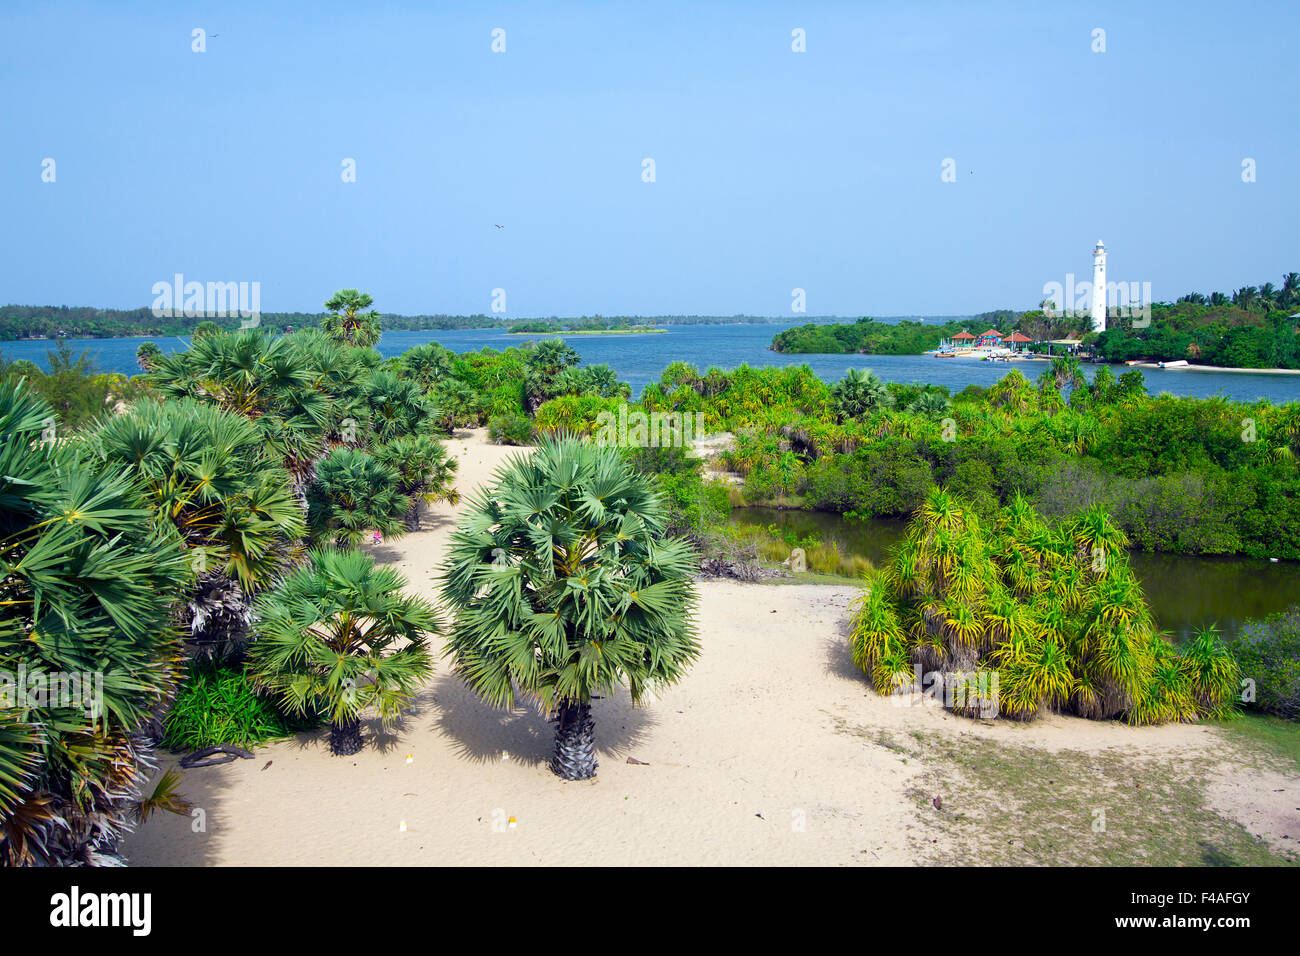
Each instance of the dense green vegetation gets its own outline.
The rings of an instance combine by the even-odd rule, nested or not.
[[[118,860],[118,844],[139,808],[138,796],[151,748],[136,734],[174,684],[179,641],[172,617],[177,583],[192,579],[177,529],[158,520],[130,475],[97,459],[75,444],[42,438],[51,409],[20,380],[0,382],[0,608],[0,804],[0,860],[12,865],[110,864]]]
[[[606,332],[632,332],[663,331],[638,317],[623,317],[608,319],[597,317],[561,321],[545,320],[518,321],[510,323],[509,332],[514,333],[555,333],[568,332],[580,334]]]
[[[305,563],[259,598],[250,666],[254,686],[275,695],[290,712],[304,717],[323,716],[330,724],[330,750],[337,755],[356,754],[363,746],[359,717],[368,708],[373,706],[387,728],[404,712],[420,682],[432,673],[432,657],[425,639],[438,627],[434,609],[427,601],[401,593],[407,582],[395,569],[375,566],[372,558],[359,552],[321,549],[308,553]]]
[[[1253,692],[1245,701],[1245,707],[1291,720],[1300,719],[1300,605],[1258,621],[1249,621],[1229,646],[1240,665],[1242,677],[1251,680]]]
[[[1131,319],[1120,319],[1108,324],[1107,331],[1088,340],[1098,357],[1108,362],[1123,362],[1138,359],[1162,361],[1178,360],[1223,367],[1300,369],[1300,338],[1296,320],[1291,317],[1300,304],[1277,310],[1251,309],[1235,305],[1212,306],[1198,303],[1182,302],[1173,305],[1153,305],[1150,327],[1135,329]]]
[[[1138,725],[1221,717],[1230,712],[1238,691],[1238,664],[1211,630],[1178,649],[1156,631],[1140,587],[1125,559],[1126,539],[1101,508],[1093,507],[1068,524],[1052,527],[1019,496],[987,522],[951,493],[938,488],[927,495],[888,567],[865,587],[854,619],[853,658],[880,693],[933,693],[949,709],[975,716],[1028,720],[1046,711],[1066,711],[1092,719],[1121,718]]]
[[[1079,385],[1078,363],[1061,359],[1048,366],[1035,384],[1015,369],[989,389],[970,387],[954,397],[938,386],[849,382],[829,387],[805,367],[700,371],[678,362],[642,392],[636,407],[649,411],[700,412],[709,430],[734,432],[734,447],[721,462],[745,479],[744,497],[749,504],[776,503],[867,517],[910,516],[934,484],[947,485],[987,518],[1019,492],[1051,520],[1065,519],[1094,504],[1105,505],[1136,548],[1150,550],[1300,559],[1300,402],[1280,406],[1146,395],[1135,372],[1116,377],[1103,368],[1090,384]],[[589,431],[599,410],[549,403],[538,409],[538,421],[579,433]]]
[[[928,324],[923,321],[904,320],[892,325],[865,317],[852,324],[809,324],[783,331],[774,336],[771,348],[776,352],[841,354],[856,353],[900,355],[913,355],[937,348],[940,342],[962,331],[977,335],[989,328],[989,323],[974,319],[955,320],[940,324]]]

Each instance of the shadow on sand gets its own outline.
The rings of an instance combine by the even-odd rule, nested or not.
[[[554,726],[533,703],[520,701],[509,711],[491,707],[467,689],[457,678],[449,674],[437,679],[431,693],[437,705],[437,726],[442,735],[455,742],[458,754],[466,759],[480,763],[501,759],[502,752],[508,752],[511,759],[530,766],[543,765],[551,759],[554,743]],[[593,707],[596,729],[596,748],[600,758],[620,758],[641,743],[654,723],[654,717],[646,707],[633,707],[628,693],[620,689],[614,695],[595,701]]]

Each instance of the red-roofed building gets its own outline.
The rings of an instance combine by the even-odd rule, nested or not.
[[[1002,334],[991,328],[980,335],[975,342],[976,346],[986,348],[1000,347],[1004,344]]]
[[[954,341],[958,340],[971,341],[976,337],[964,330],[951,337]]]
[[[1017,331],[1006,339],[1007,345],[1018,351],[1023,351],[1026,346],[1032,342],[1032,339]]]

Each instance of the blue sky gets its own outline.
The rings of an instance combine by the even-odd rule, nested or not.
[[[1037,304],[1045,282],[1090,278],[1092,244],[1106,240],[1111,279],[1150,282],[1156,299],[1272,281],[1300,267],[1300,79],[1293,56],[1300,33],[1300,3],[892,3],[820,4],[36,3],[8,0],[0,9],[0,212],[6,225],[0,262],[0,302],[128,307],[150,305],[155,281],[260,281],[263,311],[316,311],[335,288],[358,286],[389,313],[488,313],[494,288],[506,289],[507,316],[747,313],[791,317],[791,289],[806,289],[807,314],[952,314]],[[207,30],[207,53],[191,52],[193,28]],[[1242,159],[1256,160],[1257,182],[1242,183]],[[492,53],[492,29],[506,30],[506,52]],[[807,53],[791,52],[793,29],[805,30]],[[356,183],[341,181],[343,159],[356,160]],[[41,182],[43,159],[54,158],[56,182]],[[940,180],[944,159],[955,160],[956,183]],[[645,157],[656,161],[656,182],[641,181]],[[1106,52],[1092,52],[1094,28],[1105,29]]]

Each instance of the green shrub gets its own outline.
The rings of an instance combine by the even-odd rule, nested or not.
[[[1247,622],[1236,636],[1228,641],[1228,647],[1238,661],[1241,677],[1254,681],[1255,699],[1243,702],[1248,709],[1254,709],[1292,720],[1300,719],[1300,604],[1287,610],[1263,619]]]
[[[531,420],[523,414],[508,413],[494,416],[489,423],[488,429],[489,441],[495,444],[510,445],[527,445],[533,442],[533,426]]]
[[[194,667],[187,674],[164,725],[163,745],[173,751],[191,751],[221,744],[230,744],[249,748],[313,727],[319,722],[315,719],[291,718],[282,714],[273,702],[255,693],[246,677],[242,666],[225,665],[217,667]]]
[[[592,395],[564,395],[544,402],[537,409],[535,415],[535,426],[538,432],[552,436],[564,434],[577,435],[593,435],[600,423],[599,416],[604,412],[613,412],[619,406],[616,401]]]
[[[854,619],[853,658],[882,695],[914,684],[914,669],[949,675],[947,687],[968,686],[968,680],[991,679],[980,691],[979,715],[1028,720],[1048,711],[1064,711],[1092,719],[1122,718],[1137,725],[1227,717],[1234,711],[1238,688],[1238,666],[1212,627],[1178,648],[1159,633],[1124,553],[1129,542],[1102,508],[1091,508],[1066,525],[1052,528],[1018,495],[988,523],[967,504],[942,489],[935,489],[916,512],[905,539],[894,550],[888,567],[873,579],[859,599]],[[957,712],[974,713],[965,691],[944,701]]]

